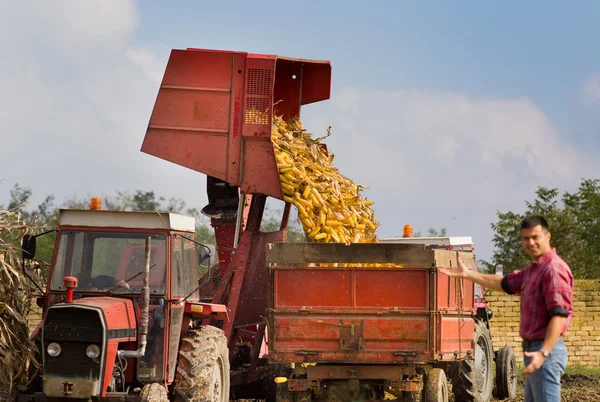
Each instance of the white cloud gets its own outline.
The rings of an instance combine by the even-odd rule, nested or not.
[[[481,257],[489,258],[492,249],[490,223],[494,221],[496,210],[522,210],[525,201],[533,198],[538,185],[570,190],[578,185],[580,178],[599,171],[591,160],[563,142],[547,116],[530,99],[473,98],[461,93],[410,91],[385,92],[347,88],[334,95],[331,101],[307,109],[304,118],[310,130],[321,131],[329,125],[333,126],[333,135],[328,141],[330,149],[337,156],[337,166],[348,176],[371,187],[365,194],[375,201],[377,215],[382,224],[380,236],[400,235],[405,222],[424,231],[430,226],[436,228],[446,227],[452,235],[473,235]]]
[[[139,152],[169,51],[154,44],[139,44],[132,39],[140,19],[133,0],[96,0],[65,2],[9,2],[0,14],[0,47],[5,62],[0,63],[0,199],[6,201],[13,183],[34,187],[34,204],[52,192],[61,200],[67,196],[114,194],[115,190],[154,190],[160,195],[184,198],[191,206],[202,207],[206,199],[203,175]],[[332,100],[308,107],[303,113],[306,125],[321,137],[329,125],[333,126],[333,135],[327,142],[336,157],[336,165],[348,176],[370,187],[365,194],[376,202],[375,208],[382,225],[381,236],[399,235],[405,222],[419,229],[447,227],[450,233],[473,235],[482,257],[489,257],[492,245],[489,223],[495,220],[495,210],[520,210],[539,185],[569,190],[577,186],[580,178],[599,174],[592,160],[564,143],[548,117],[529,99],[474,98],[459,92],[391,91],[387,92],[348,88],[335,94]],[[600,77],[589,80],[585,92],[590,100],[600,100]]]
[[[588,78],[584,83],[582,92],[584,101],[588,103],[593,103],[600,102],[600,73],[597,73]]]
[[[0,44],[5,62],[0,63],[0,120],[2,124],[0,157],[0,199],[7,201],[13,183],[34,188],[34,205],[52,192],[60,202],[67,196],[114,195],[116,190],[153,190],[160,195],[181,197],[195,207],[202,207],[206,200],[203,175],[139,152],[168,55],[168,49],[157,45],[141,46],[133,41],[133,34],[140,20],[134,0],[96,0],[91,1],[36,2],[18,1],[5,5],[0,16]]]

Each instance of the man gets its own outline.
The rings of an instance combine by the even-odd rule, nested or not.
[[[520,316],[521,320],[519,333],[523,340],[525,368],[522,375],[527,375],[525,387],[525,402],[561,402],[561,386],[560,379],[567,365],[567,349],[561,337],[567,331],[573,312],[572,305],[573,277],[569,267],[557,254],[550,244],[551,235],[547,221],[542,216],[527,216],[521,223],[521,236],[523,249],[531,258],[532,262],[520,271],[515,271],[503,277],[491,274],[483,274],[469,270],[459,258],[458,267],[439,269],[445,274],[474,281],[484,287],[520,295]]]

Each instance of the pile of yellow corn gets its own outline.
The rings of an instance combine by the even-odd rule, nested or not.
[[[342,175],[333,164],[333,155],[328,155],[322,146],[319,139],[313,139],[311,135],[303,129],[301,121],[297,120],[284,121],[281,117],[273,117],[272,138],[279,171],[284,200],[297,208],[299,219],[309,240],[317,242],[356,243],[372,243],[377,241],[376,230],[378,223],[370,206],[374,203],[363,198],[360,193],[363,187]]]

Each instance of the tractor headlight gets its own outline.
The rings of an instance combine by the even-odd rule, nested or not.
[[[54,343],[50,343],[47,347],[47,352],[51,357],[55,357],[61,354],[61,347],[58,343],[52,342]]]
[[[86,350],[86,355],[91,359],[96,359],[99,357],[100,353],[100,349],[97,345],[91,344],[93,345],[89,345]]]

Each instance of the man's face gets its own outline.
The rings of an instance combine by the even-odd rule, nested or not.
[[[551,249],[550,242],[551,235],[549,231],[544,230],[541,225],[534,226],[536,227],[521,230],[522,244],[525,251],[532,259],[536,259]]]

